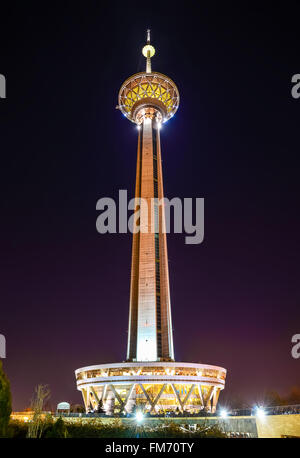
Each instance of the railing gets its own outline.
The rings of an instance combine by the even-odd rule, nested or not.
[[[207,412],[203,410],[192,414],[188,412],[180,413],[173,412],[169,412],[162,414],[151,415],[146,413],[145,418],[149,417],[150,418],[156,417],[161,418],[166,417],[164,418],[175,417],[177,418],[182,417],[217,417],[221,416],[220,412],[212,413]],[[267,407],[263,409],[265,415],[283,415],[300,414],[300,404],[295,405]],[[94,412],[89,413],[56,413],[55,416],[87,418],[97,418],[101,417],[105,418],[109,417],[114,418],[133,418],[136,416],[133,414],[121,414],[107,415],[104,413],[99,414]],[[227,414],[229,417],[238,416],[255,416],[256,414],[255,409],[249,409],[239,409],[229,410]]]
[[[300,404],[295,404],[297,405],[276,406],[262,407],[263,411],[265,415],[273,415],[300,414]],[[256,414],[256,408],[249,408],[245,409],[233,409],[228,411],[228,415],[231,416],[255,416]]]

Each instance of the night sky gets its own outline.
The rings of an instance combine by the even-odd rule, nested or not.
[[[141,54],[146,29],[150,26],[156,54],[152,61],[152,68],[170,76],[178,86],[181,97],[179,111],[161,130],[165,196],[170,197],[205,197],[205,239],[201,245],[186,245],[184,234],[168,235],[171,298],[176,360],[220,365],[228,369],[226,388],[219,401],[241,396],[251,403],[264,398],[266,391],[273,389],[285,394],[294,385],[299,385],[300,361],[291,357],[291,337],[300,331],[299,282],[299,173],[299,126],[300,100],[291,97],[292,76],[300,72],[299,49],[299,9],[292,2],[281,8],[273,2],[258,6],[235,3],[173,2],[134,4],[127,2],[19,2],[1,5],[0,28],[0,71],[7,79],[7,99],[0,99],[1,181],[0,331],[7,339],[7,358],[2,362],[11,382],[14,411],[28,407],[35,386],[39,383],[50,384],[53,408],[59,400],[82,404],[81,395],[76,389],[74,370],[85,365],[123,361],[126,355],[131,253],[131,234],[99,235],[96,230],[96,201],[102,197],[118,197],[118,189],[127,189],[130,198],[134,196],[137,136],[137,129],[116,110],[118,90],[127,77],[144,69],[145,61]]]

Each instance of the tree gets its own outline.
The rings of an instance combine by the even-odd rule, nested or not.
[[[49,399],[50,395],[50,391],[47,385],[39,385],[35,388],[35,392],[32,401],[31,405],[33,413],[33,417],[31,422],[29,424],[27,437],[32,438],[41,438],[43,431],[45,425],[42,416],[44,403]]]
[[[249,405],[247,401],[239,394],[233,394],[233,395],[224,399],[221,404],[224,406],[229,406],[229,408],[236,410],[240,410],[249,408]]]
[[[274,391],[269,391],[266,393],[264,401],[267,406],[280,406],[289,405],[300,404],[300,387],[295,386],[290,389],[290,391],[287,396],[280,396],[278,392]]]
[[[97,411],[98,414],[102,414],[105,413],[104,406],[103,408],[103,403],[102,399],[100,399],[98,404]]]
[[[85,407],[83,405],[79,404],[72,404],[70,410],[71,413],[85,413]]]
[[[47,438],[66,438],[68,434],[66,425],[65,424],[62,418],[61,417],[57,419],[57,421],[52,425],[53,426],[47,430],[49,431],[46,431],[45,436]]]
[[[268,406],[266,407],[273,406],[281,406],[285,404],[285,399],[280,396],[278,392],[274,391],[269,391],[265,394],[264,399],[264,405]]]
[[[299,386],[295,386],[293,387],[292,387],[289,394],[286,398],[286,403],[289,404],[300,404],[300,388]]]
[[[0,361],[0,437],[5,437],[6,435],[12,409],[11,406],[11,399],[10,384],[8,379],[6,375],[3,370],[2,361]]]

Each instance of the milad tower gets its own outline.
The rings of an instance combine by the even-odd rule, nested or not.
[[[135,407],[153,413],[179,410],[193,413],[204,409],[210,412],[215,412],[219,394],[225,385],[226,372],[224,368],[205,364],[181,362],[175,362],[174,355],[168,265],[165,216],[160,137],[160,127],[174,115],[179,105],[179,92],[174,82],[163,74],[151,70],[151,59],[156,52],[150,41],[150,31],[147,30],[147,42],[142,51],[146,61],[146,71],[134,74],[123,83],[119,92],[117,108],[132,122],[138,126],[138,140],[135,195],[136,201],[132,249],[130,299],[127,352],[126,362],[95,365],[81,368],[75,371],[77,387],[82,393],[86,411],[95,410],[101,401],[107,414],[118,413],[131,413]]]

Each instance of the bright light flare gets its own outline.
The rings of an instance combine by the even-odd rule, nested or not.
[[[144,416],[142,412],[138,411],[135,416],[137,422],[140,423],[143,421]]]
[[[228,412],[224,409],[223,408],[220,412],[220,414],[221,418],[222,418],[224,419],[228,417]]]
[[[261,419],[265,417],[266,415],[266,414],[265,410],[261,407],[257,407],[256,410],[256,411],[255,415],[259,418]]]

